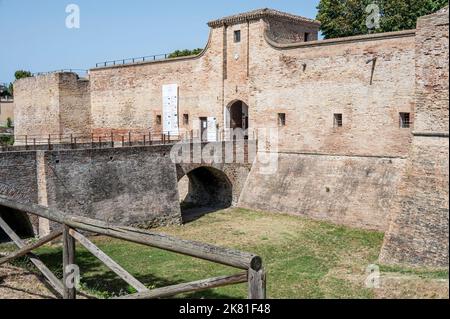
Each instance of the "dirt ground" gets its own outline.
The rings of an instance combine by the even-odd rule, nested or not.
[[[414,275],[404,275],[400,276],[396,275],[386,275],[381,277],[381,288],[374,290],[376,291],[375,295],[377,299],[449,299],[449,281],[444,279],[424,279]]]
[[[8,265],[0,267],[0,299],[57,299],[57,296],[50,291],[46,285],[43,279],[38,276],[23,269]]]

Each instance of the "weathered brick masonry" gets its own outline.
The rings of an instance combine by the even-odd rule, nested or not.
[[[280,136],[278,172],[272,176],[260,176],[255,165],[241,195],[240,203],[246,207],[300,214],[353,226],[388,231],[382,257],[384,262],[410,262],[415,264],[448,265],[448,208],[448,75],[448,35],[448,10],[419,20],[417,30],[317,41],[319,23],[315,21],[270,10],[259,10],[210,22],[211,31],[206,49],[199,56],[91,69],[88,83],[66,74],[51,75],[17,81],[15,85],[17,134],[43,134],[79,131],[98,133],[141,129],[159,132],[162,128],[158,120],[163,108],[162,85],[177,84],[179,88],[179,122],[181,129],[200,130],[200,117],[215,117],[220,130],[230,127],[230,107],[238,100],[248,106],[249,129],[279,127]],[[407,114],[416,121],[401,128],[400,113]],[[342,126],[336,125],[336,117],[342,114]],[[280,126],[280,116],[285,119],[285,126]],[[184,113],[189,119],[188,123],[182,121]]]
[[[45,152],[45,170],[48,206],[56,208],[64,212],[77,215],[82,215],[118,224],[151,227],[180,223],[180,211],[176,181],[176,170],[170,159],[170,147],[137,147],[129,148]]]
[[[394,219],[387,234],[381,257],[382,261],[389,262],[439,266],[448,266],[449,234],[449,121],[448,113],[449,101],[449,17],[447,8],[437,14],[421,18],[418,23],[418,29],[416,39],[416,113],[414,137],[407,165],[406,173],[400,188],[400,194],[398,202],[394,207]]]
[[[11,100],[4,100],[0,99],[0,126],[6,126],[8,122],[8,118],[12,121],[14,121],[14,102]]]
[[[151,227],[181,223],[181,217],[177,184],[177,170],[170,158],[170,146],[141,147],[77,150],[14,152],[0,153],[0,195],[9,197],[22,202],[30,202],[58,209],[66,213],[85,216],[118,224]],[[43,219],[31,218],[35,233],[42,236],[49,232],[53,226]]]
[[[33,138],[37,138],[37,142],[46,142],[48,134],[57,135],[68,134],[72,133],[90,135],[91,131],[90,88],[89,80],[79,79],[77,75],[72,73],[51,73],[51,74],[27,78],[15,82],[14,86],[15,97],[18,107],[15,107],[15,131],[16,141],[24,141],[23,136],[27,135],[30,144]]]
[[[338,156],[334,156],[315,154],[279,153],[279,167],[276,175],[263,175],[259,173],[260,164],[255,164],[248,179],[241,197],[239,205],[245,207],[262,210],[296,214],[356,227],[384,231],[388,228],[390,210],[396,198],[396,191],[402,175],[405,159],[393,158]]]

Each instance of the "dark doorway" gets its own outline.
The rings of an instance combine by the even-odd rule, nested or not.
[[[181,207],[183,220],[185,223],[193,221],[209,213],[228,208],[232,206],[232,185],[227,176],[222,171],[208,167],[201,167],[190,172],[179,183]],[[188,185],[181,186],[184,182]]]
[[[27,214],[13,210],[8,208],[0,207],[0,216],[8,225],[12,230],[22,238],[29,238],[34,237],[34,233],[33,228]],[[9,242],[11,241],[10,237],[0,228],[0,243]]]
[[[240,101],[236,101],[229,107],[230,121],[230,128],[235,129],[239,128],[244,130],[248,129],[249,125],[248,107],[244,102]]]
[[[243,102],[239,101],[235,103],[234,103],[230,108],[231,128],[235,129],[236,128],[243,128],[244,121],[243,120],[242,103]]]

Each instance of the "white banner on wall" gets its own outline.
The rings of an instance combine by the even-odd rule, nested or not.
[[[179,135],[179,127],[178,104],[178,84],[171,84],[169,85],[163,85],[163,129],[165,134],[169,133],[172,135]]]
[[[208,142],[215,142],[218,140],[217,131],[217,119],[214,117],[208,117],[207,122],[207,138]]]

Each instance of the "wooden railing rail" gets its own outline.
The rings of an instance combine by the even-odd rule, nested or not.
[[[135,288],[138,293],[124,298],[146,299],[167,297],[183,293],[197,291],[239,283],[248,282],[249,288],[249,299],[265,299],[266,295],[265,288],[265,273],[262,263],[262,259],[256,255],[232,249],[228,249],[194,241],[184,240],[167,235],[134,228],[112,225],[105,222],[84,217],[67,215],[57,210],[30,203],[20,203],[0,195],[0,206],[41,217],[63,225],[63,232],[55,232],[28,246],[23,243],[0,216],[0,226],[18,246],[20,250],[7,257],[0,259],[0,264],[25,255],[63,234],[63,258],[64,270],[69,265],[75,264],[75,239],[126,282]],[[213,278],[195,282],[155,289],[151,291],[147,288],[97,247],[77,230],[102,235],[185,255],[236,268],[246,270],[246,273],[225,277]],[[29,256],[35,259],[33,262],[52,284],[57,291],[61,292],[61,283],[35,256]],[[75,299],[75,287],[68,288],[63,284],[62,294],[65,299]],[[64,271],[63,283],[67,283],[66,272]]]
[[[247,282],[248,278],[247,273],[243,273],[235,275],[213,278],[194,282],[170,286],[162,288],[155,289],[151,291],[129,295],[127,296],[116,298],[114,299],[153,299],[169,297],[180,294],[185,293],[196,292],[214,288],[243,283]]]

